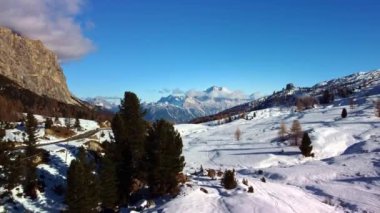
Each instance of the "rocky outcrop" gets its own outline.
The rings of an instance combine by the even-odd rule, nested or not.
[[[28,39],[7,28],[0,27],[0,74],[10,79],[22,87],[42,96],[46,96],[64,103],[71,104],[79,104],[72,96],[68,88],[64,74],[58,62],[57,56],[43,45],[41,41]]]

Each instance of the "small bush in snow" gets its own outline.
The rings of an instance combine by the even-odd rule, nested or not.
[[[266,181],[265,177],[262,177],[260,180],[265,183],[266,183]]]
[[[222,179],[221,180],[221,185],[224,186],[225,189],[232,189],[236,188],[237,184],[237,182],[235,178],[235,175],[233,170],[226,170]]]
[[[243,177],[242,183],[247,186],[248,186],[248,180],[244,178]]]
[[[206,189],[202,188],[200,188],[201,191],[207,194],[208,194],[208,191]]]
[[[249,186],[248,191],[248,193],[254,193],[254,190],[252,186]]]
[[[311,142],[310,138],[307,132],[305,132],[303,136],[302,143],[299,148],[300,148],[300,149],[302,153],[305,157],[314,157],[314,154],[311,153],[312,149]]]
[[[347,112],[346,108],[343,108],[341,115],[342,118],[346,118],[347,116]]]
[[[208,176],[212,179],[214,180],[216,175],[216,171],[213,169],[208,169],[207,172],[207,176]]]

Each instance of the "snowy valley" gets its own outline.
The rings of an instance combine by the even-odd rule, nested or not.
[[[151,200],[142,200],[134,205],[120,208],[121,212],[141,211],[146,212],[318,212],[380,212],[380,119],[376,108],[380,97],[380,78],[374,78],[352,94],[343,98],[338,96],[329,104],[315,104],[312,108],[297,110],[297,106],[273,106],[248,112],[243,116],[237,116],[227,122],[225,118],[198,124],[178,124],[174,126],[183,139],[183,153],[186,163],[183,171],[187,178],[180,187],[180,193],[175,197],[162,197]],[[38,122],[37,146],[49,152],[49,162],[37,165],[37,174],[44,183],[44,190],[39,191],[37,198],[33,200],[22,195],[22,187],[15,187],[10,195],[3,194],[0,200],[1,204],[0,211],[11,212],[59,212],[65,208],[63,192],[66,184],[66,173],[71,162],[77,154],[79,147],[84,146],[88,151],[102,152],[102,144],[113,141],[113,133],[106,124],[100,124],[94,121],[80,119],[81,131],[75,130],[75,135],[68,138],[59,138],[48,135],[44,125],[45,117],[35,115]],[[295,120],[299,121],[302,131],[309,133],[314,157],[304,157],[298,146],[292,145],[291,128]],[[7,129],[3,141],[23,143],[25,139],[25,130],[20,122],[15,129]],[[222,172],[234,169],[237,184],[236,188],[228,190],[221,185]],[[355,75],[349,81],[351,85],[366,76],[378,75],[379,71]],[[55,125],[64,126],[69,121],[73,127],[75,119],[59,118],[54,120]],[[281,123],[285,126],[286,134],[284,139],[280,138]],[[348,117],[342,118],[342,111],[345,107]],[[236,138],[237,131],[241,132]]]

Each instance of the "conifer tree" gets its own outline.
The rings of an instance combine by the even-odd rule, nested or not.
[[[67,173],[67,187],[65,200],[68,207],[68,212],[97,212],[96,208],[98,204],[98,189],[99,191],[98,181],[95,174],[93,172],[91,164],[87,161],[86,152],[83,147],[79,149],[79,153],[76,159],[71,162],[69,169]]]
[[[237,184],[237,182],[235,178],[234,170],[226,170],[224,173],[223,178],[221,180],[221,185],[226,189],[232,189],[236,188]]]
[[[342,118],[346,118],[347,116],[347,112],[346,108],[343,108],[341,115]]]
[[[45,129],[50,129],[52,127],[53,123],[52,119],[50,118],[46,118],[45,123]]]
[[[34,116],[30,111],[28,114],[27,112],[26,128],[26,132],[28,136],[28,144],[30,144],[34,145],[36,142],[36,135],[37,125],[38,125],[37,121]]]
[[[302,143],[299,148],[300,148],[301,151],[304,156],[306,157],[315,156],[310,152],[312,151],[312,147],[310,138],[307,132],[305,132],[302,139]]]
[[[77,130],[81,130],[81,126],[79,118],[77,118],[75,119],[74,128],[76,128]]]
[[[132,179],[137,179],[141,181],[144,181],[146,177],[143,166],[143,158],[145,155],[146,124],[146,123],[143,117],[145,113],[142,109],[139,100],[135,94],[131,92],[125,92],[123,101],[121,99],[120,111],[115,116],[112,123],[112,129],[114,133],[116,149],[118,153],[114,156],[117,163],[117,170],[119,195],[122,202],[127,202],[131,194]]]
[[[117,191],[116,168],[114,163],[110,158],[106,156],[106,157],[102,159],[101,164],[99,175],[100,183],[100,200],[102,204],[103,209],[106,211],[106,210],[110,210],[114,208],[117,202],[117,195],[118,197]]]
[[[146,147],[147,151],[147,160],[148,164],[147,167],[149,171],[148,180],[150,189],[153,195],[176,194],[178,191],[178,181],[176,177],[179,172],[181,172],[185,164],[182,154],[182,146],[183,148],[182,140],[179,133],[174,128],[172,124],[163,120],[157,120],[149,130]]]
[[[26,132],[28,136],[27,146],[23,157],[21,160],[21,167],[23,171],[24,180],[23,181],[23,185],[25,193],[25,194],[33,199],[35,199],[37,195],[36,193],[37,179],[36,170],[36,166],[34,160],[36,156],[37,152],[37,150],[35,146],[36,142],[37,121],[34,116],[30,111],[27,115],[26,128]]]

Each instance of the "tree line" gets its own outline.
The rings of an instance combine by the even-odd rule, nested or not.
[[[105,153],[96,164],[89,158],[84,149],[80,149],[77,159],[73,160],[68,171],[67,180],[67,185],[66,202],[68,206],[68,211],[81,212],[94,212],[100,209],[112,212],[119,206],[123,206],[134,203],[142,199],[148,199],[163,195],[178,195],[179,189],[177,175],[182,171],[185,164],[182,154],[182,140],[179,133],[175,130],[172,124],[164,120],[159,120],[151,124],[143,119],[145,113],[142,109],[138,98],[133,92],[125,92],[124,97],[121,102],[120,110],[115,115],[112,121],[112,128],[114,135],[114,143],[104,143]]]

